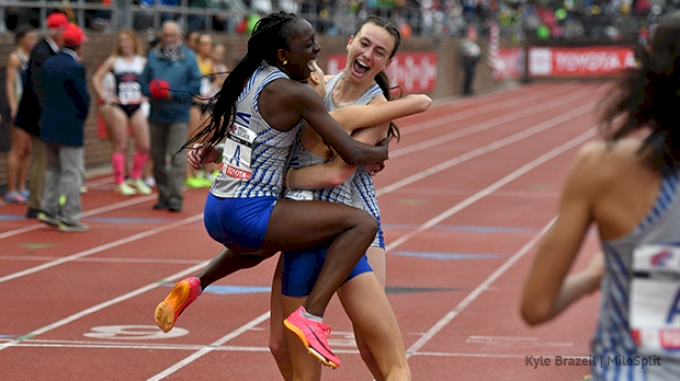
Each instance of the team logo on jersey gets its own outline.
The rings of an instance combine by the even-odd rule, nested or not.
[[[651,264],[656,267],[665,267],[667,263],[670,259],[672,256],[672,252],[669,250],[664,250],[659,253],[652,256],[651,260]]]

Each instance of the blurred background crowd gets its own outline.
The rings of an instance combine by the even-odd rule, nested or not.
[[[468,27],[473,26],[483,35],[487,33],[489,21],[498,21],[501,35],[518,42],[527,39],[597,39],[628,40],[644,38],[663,15],[680,8],[680,0],[322,0],[318,1],[304,0],[70,0],[80,24],[91,30],[115,31],[123,27],[131,27],[138,31],[157,30],[163,21],[171,19],[177,21],[187,30],[221,31],[227,33],[248,33],[261,15],[280,10],[300,14],[314,24],[319,34],[346,35],[352,32],[357,22],[371,13],[391,18],[401,27],[402,34],[407,38],[411,35],[434,37],[464,36]],[[45,18],[40,9],[9,5],[4,8],[4,30],[13,30],[19,25],[28,23],[40,28],[40,20]]]

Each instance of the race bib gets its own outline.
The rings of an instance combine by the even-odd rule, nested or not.
[[[223,173],[230,177],[241,179],[250,179],[252,174],[251,166],[252,150],[257,134],[246,127],[236,124],[234,124],[228,133],[223,153]]]
[[[680,356],[680,247],[667,245],[644,245],[635,249],[633,253],[633,277],[631,281],[629,315],[631,334],[638,348],[645,353]]]
[[[118,96],[120,101],[122,105],[133,104],[137,104],[141,103],[142,96],[141,89],[141,85],[137,82],[123,82],[118,84]]]
[[[298,201],[308,201],[313,200],[313,192],[310,190],[286,190],[285,196],[286,198]]]

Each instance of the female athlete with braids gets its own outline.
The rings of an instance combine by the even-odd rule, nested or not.
[[[581,149],[567,176],[560,200],[558,217],[541,242],[526,282],[520,311],[527,322],[534,325],[554,318],[580,297],[598,289],[602,292],[598,322],[591,346],[592,380],[627,380],[668,381],[680,379],[680,304],[680,162],[680,121],[676,108],[680,101],[680,12],[674,12],[661,22],[652,36],[650,50],[640,49],[638,57],[640,63],[604,100],[603,122],[612,136],[607,141],[591,142]],[[596,224],[605,254],[595,256],[583,271],[567,276],[592,222]],[[623,138],[641,130],[650,132],[645,138]]]
[[[330,242],[328,254],[319,278],[304,305],[287,319],[303,333],[306,346],[326,362],[339,362],[326,343],[328,327],[320,321],[331,298],[363,255],[376,234],[377,224],[374,218],[364,211],[344,205],[324,202],[302,202],[279,198],[290,149],[303,120],[318,132],[346,162],[357,165],[380,164],[387,158],[387,144],[369,146],[353,140],[327,112],[322,101],[313,88],[303,83],[314,69],[311,62],[320,51],[312,25],[293,14],[278,13],[268,15],[259,21],[249,41],[247,54],[228,76],[217,98],[211,122],[186,144],[202,140],[206,142],[195,151],[195,157],[202,162],[214,162],[222,156],[225,168],[216,181],[207,199],[204,217],[205,226],[212,238],[225,245],[229,250],[214,259],[220,261],[220,278],[241,269],[252,267],[281,250],[300,250]],[[155,319],[161,329],[169,331],[179,315],[201,292],[209,280],[190,277],[174,286],[170,294],[156,309]],[[225,138],[226,142],[222,151],[216,146]]]

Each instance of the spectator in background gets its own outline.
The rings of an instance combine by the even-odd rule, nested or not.
[[[195,52],[196,50],[197,41],[201,33],[195,30],[192,30],[187,33],[185,37],[185,46]]]
[[[200,72],[202,76],[200,80],[200,88],[198,96],[193,99],[190,110],[189,129],[188,139],[207,121],[212,114],[212,105],[209,101],[217,91],[215,89],[218,77],[214,74],[218,71],[212,58],[212,53],[214,45],[214,41],[211,35],[207,34],[201,34],[198,39],[195,50],[197,63]],[[186,178],[183,184],[190,188],[210,188],[214,182],[215,178],[218,173],[211,173],[212,168],[209,164],[198,171],[190,167],[186,167]]]
[[[461,61],[464,71],[463,95],[467,96],[474,95],[473,86],[476,70],[476,65],[478,64],[481,57],[481,49],[476,43],[477,34],[475,28],[469,27],[467,33],[467,37],[460,41],[460,51]]]
[[[147,195],[153,192],[143,181],[142,173],[148,157],[149,145],[149,131],[147,119],[144,110],[144,103],[148,100],[142,95],[139,77],[146,64],[146,58],[140,55],[141,48],[135,34],[132,30],[125,29],[119,32],[116,46],[113,53],[98,69],[92,79],[92,85],[95,92],[103,102],[99,110],[107,126],[113,149],[112,158],[112,165],[116,187],[115,193],[122,196],[131,196],[137,194]],[[128,132],[128,125],[131,129],[135,142],[136,151],[133,156],[130,178],[125,182]],[[113,73],[115,80],[114,90],[108,95],[101,86],[103,76],[107,73]]]
[[[46,19],[45,25],[47,29],[46,35],[36,44],[31,53],[28,69],[26,73],[26,82],[15,121],[15,125],[31,135],[33,156],[31,161],[29,189],[30,193],[26,218],[37,218],[42,201],[45,173],[46,160],[44,143],[40,140],[41,105],[45,98],[42,92],[43,85],[41,73],[43,64],[47,58],[56,55],[60,50],[62,43],[62,34],[69,22],[65,14],[56,12],[49,15]]]
[[[42,109],[42,126],[40,132],[41,140],[45,143],[47,163],[45,177],[45,190],[38,219],[47,224],[55,226],[62,232],[83,232],[89,230],[89,226],[80,222],[82,211],[80,188],[83,184],[82,169],[84,165],[84,123],[89,111],[90,98],[87,90],[85,68],[80,62],[86,37],[82,29],[72,23],[63,31],[63,51],[45,61],[41,75],[45,99]],[[60,198],[63,194],[66,199],[64,205],[60,207]]]
[[[160,47],[149,53],[147,63],[140,79],[143,94],[151,97],[149,114],[151,153],[154,168],[153,172],[159,196],[158,201],[152,208],[157,209],[166,209],[172,212],[181,212],[183,197],[181,191],[185,168],[185,152],[180,152],[188,133],[189,111],[193,95],[199,92],[201,75],[194,54],[183,45],[180,26],[176,22],[168,21],[163,24]],[[168,154],[171,158],[170,168],[167,167]]]
[[[26,74],[29,64],[29,56],[37,40],[37,33],[30,25],[25,25],[16,29],[15,34],[16,50],[10,53],[6,67],[6,73],[5,84],[6,96],[10,110],[10,126],[16,117],[26,80]],[[26,187],[26,181],[28,169],[29,156],[32,144],[30,135],[20,128],[11,128],[11,149],[9,153],[7,164],[7,190],[5,196],[6,201],[12,203],[27,203],[29,193]]]

